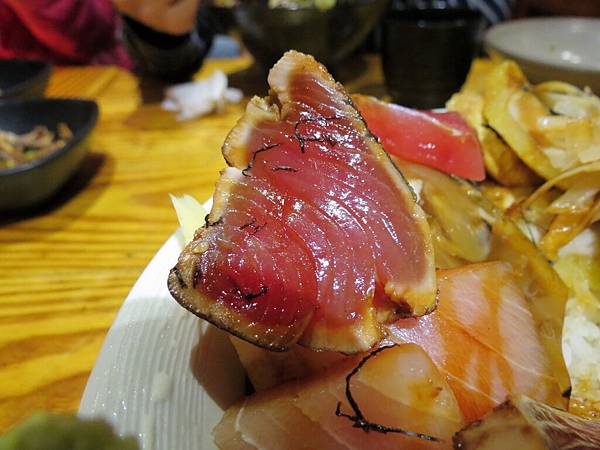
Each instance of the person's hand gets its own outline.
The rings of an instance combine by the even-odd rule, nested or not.
[[[195,27],[196,21],[196,16],[198,9],[200,0],[113,0],[115,5],[119,11],[128,16],[149,27],[161,32],[178,35],[188,33]]]

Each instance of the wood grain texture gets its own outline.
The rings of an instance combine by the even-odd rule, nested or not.
[[[132,285],[160,246],[177,227],[177,221],[167,193],[191,194],[202,200],[209,198],[224,162],[220,152],[222,142],[241,114],[245,103],[228,107],[224,113],[180,123],[171,114],[161,110],[162,87],[139,79],[114,67],[55,68],[48,89],[48,96],[88,97],[97,100],[101,112],[100,121],[89,142],[90,154],[76,175],[48,206],[25,217],[0,217],[0,433],[38,410],[75,412],[105,335]],[[266,76],[247,68],[252,60],[246,58],[208,61],[196,77],[206,77],[217,68],[233,74],[230,80],[244,89],[247,96],[266,90]],[[381,73],[378,63],[366,60],[363,71],[349,70],[354,79],[349,85],[350,91],[381,92]]]
[[[167,193],[190,193],[203,201],[211,195],[219,170],[225,165],[219,152],[223,140],[241,113],[242,105],[230,107],[225,113],[179,124],[156,103],[143,103],[140,84],[134,76],[113,67],[55,68],[48,90],[50,96],[93,97],[100,105],[101,119],[89,143],[90,154],[76,176],[48,207],[27,217],[0,217],[0,433],[39,409],[72,412],[77,410],[82,392],[106,333],[131,286],[163,242],[178,226]],[[206,75],[215,68],[241,67],[249,61],[235,60],[226,64],[211,61],[198,76]]]

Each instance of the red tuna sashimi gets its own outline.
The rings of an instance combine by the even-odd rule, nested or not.
[[[198,230],[194,239],[185,249],[169,278],[169,287],[174,297],[189,310],[248,341],[270,349],[283,350],[298,342],[310,347],[352,353],[367,350],[382,338],[381,323],[388,323],[402,316],[423,315],[435,307],[435,276],[431,242],[427,223],[402,176],[374,137],[370,134],[346,93],[312,57],[291,51],[272,68],[268,79],[272,92],[269,98],[251,100],[244,115],[230,133],[223,147],[223,153],[230,167],[224,171],[216,189],[213,208],[204,227]]]
[[[360,113],[364,117],[369,128],[380,140],[386,151],[405,160],[414,162],[435,168],[441,171],[468,179],[480,181],[485,178],[485,170],[481,148],[476,133],[457,112],[442,112],[420,111],[381,101],[372,97],[354,94],[353,99]]]
[[[542,344],[526,299],[514,281],[510,265],[498,262],[466,265],[460,268],[438,271],[439,305],[435,312],[423,318],[401,320],[389,327],[391,340],[395,342],[412,342],[422,346],[446,377],[456,396],[465,417],[469,421],[478,419],[505,400],[508,395],[523,394],[553,406],[564,406],[564,400],[550,362]]]
[[[340,412],[353,414],[345,396],[346,378],[359,360],[343,362],[312,379],[289,383],[251,396],[229,409],[214,431],[215,441],[221,450],[253,449],[293,450],[308,449],[330,450],[345,449],[451,449],[451,437],[461,426],[463,419],[458,405],[450,388],[431,360],[421,348],[411,343],[384,349],[373,355],[351,379],[351,392],[366,420],[383,425],[439,438],[444,442],[435,442],[395,433],[366,432],[354,426],[352,421],[336,415],[337,404],[341,402]]]

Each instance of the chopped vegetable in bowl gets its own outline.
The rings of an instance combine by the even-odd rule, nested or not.
[[[63,147],[72,136],[72,132],[66,123],[59,123],[56,132],[51,131],[45,126],[37,126],[28,133],[18,134],[8,131],[4,131],[0,130],[0,170],[4,169],[8,169],[29,163],[29,162],[43,157]]]

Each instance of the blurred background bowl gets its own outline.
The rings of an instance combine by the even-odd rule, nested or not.
[[[36,60],[14,59],[0,59],[0,98],[19,98],[38,97],[43,96],[50,76],[51,69],[51,65],[45,62]]]
[[[600,19],[567,17],[547,17],[515,20],[498,24],[487,31],[484,40],[485,49],[492,55],[496,54],[516,61],[523,70],[528,79],[534,83],[552,80],[559,80],[571,83],[582,88],[588,85],[596,94],[600,94]]]
[[[331,9],[321,10],[314,6],[285,7],[281,6],[270,8],[264,0],[248,0],[234,7],[233,14],[244,44],[260,65],[269,69],[289,48],[313,55],[320,62],[331,67],[340,62],[360,46],[379,21],[386,9],[388,0],[339,0]]]
[[[459,90],[466,78],[472,61],[479,49],[484,25],[484,18],[479,11],[466,8],[409,8],[392,10],[388,13],[383,21],[382,52],[382,62],[387,90],[393,101],[409,107],[424,109],[443,107],[452,94]]]
[[[75,172],[84,158],[88,149],[85,141],[97,123],[98,115],[98,108],[95,102],[87,100],[63,99],[16,99],[0,101],[0,130],[20,134],[28,132],[40,124],[55,132],[60,123],[66,123],[73,135],[64,146],[43,157],[9,169],[0,169],[0,211],[14,211],[32,207],[40,204],[56,193]]]

